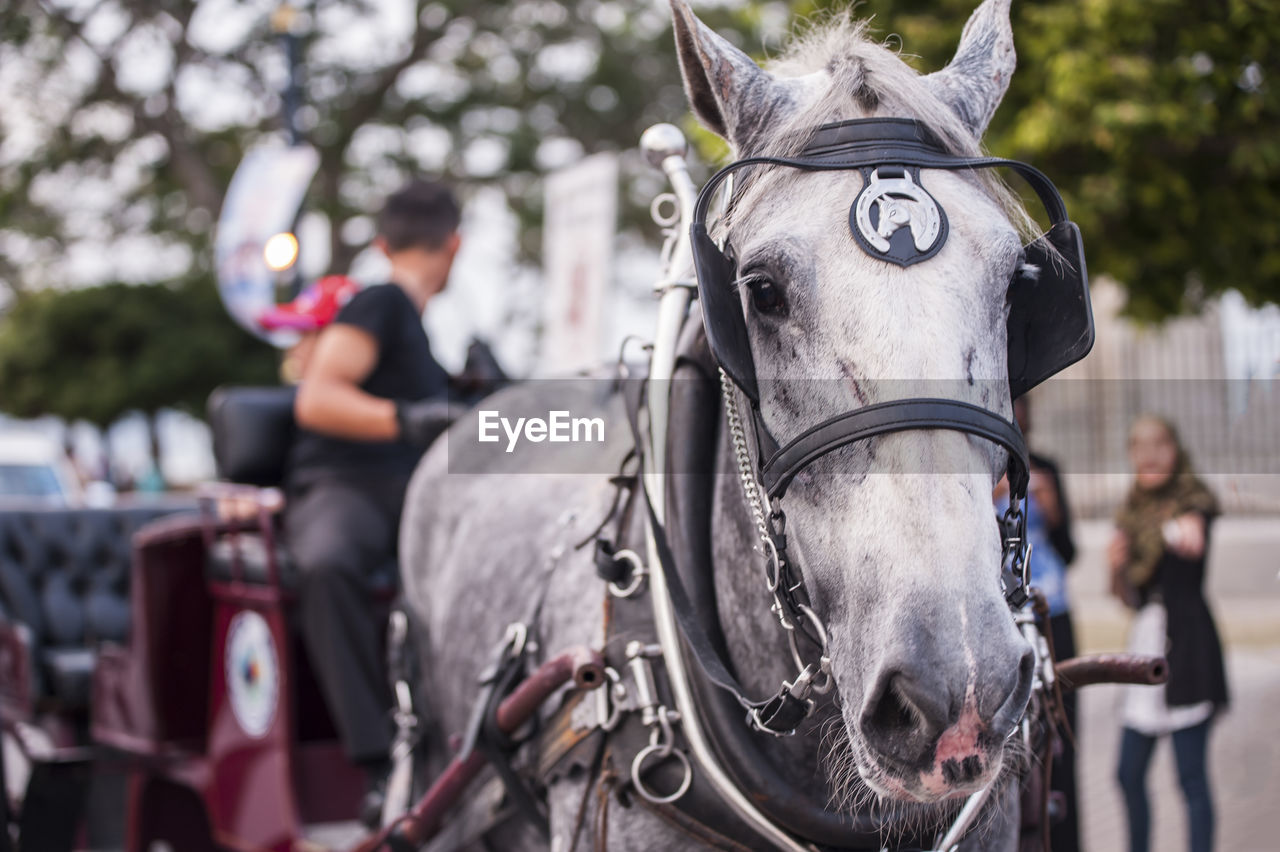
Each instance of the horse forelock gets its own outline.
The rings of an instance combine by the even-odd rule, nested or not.
[[[809,143],[818,127],[838,121],[864,117],[900,117],[922,121],[951,155],[967,157],[984,155],[982,142],[971,133],[958,113],[938,93],[926,78],[902,60],[899,50],[871,38],[871,20],[857,18],[847,11],[812,20],[791,38],[783,52],[763,65],[779,82],[794,84],[806,79],[816,81],[804,87],[807,93],[817,91],[821,94],[798,99],[800,108],[771,118],[768,134],[760,134],[752,150],[736,151],[739,156],[794,157]],[[1019,199],[995,171],[987,169],[961,173],[999,206],[1018,232],[1027,240],[1039,236],[1040,230]],[[802,173],[787,168],[768,168],[743,174],[739,182],[744,201],[753,184],[765,184],[771,192],[782,189]],[[769,105],[761,102],[760,109],[769,109]],[[756,180],[767,174],[769,181]]]
[[[779,156],[793,155],[808,142],[813,130],[822,124],[855,117],[876,115],[910,117],[923,121],[941,139],[950,154],[969,156],[979,154],[979,142],[966,128],[958,115],[930,90],[923,78],[901,59],[897,51],[870,38],[870,20],[860,20],[845,12],[811,24],[791,39],[784,53],[765,64],[765,69],[781,80],[822,73],[830,79],[826,94],[800,112],[785,119],[762,153]]]

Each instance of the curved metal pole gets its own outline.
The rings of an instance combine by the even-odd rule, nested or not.
[[[1065,691],[1100,683],[1118,683],[1152,685],[1166,682],[1168,677],[1166,658],[1162,656],[1149,656],[1129,654],[1107,654],[1071,658],[1058,663],[1055,668],[1061,688]]]
[[[641,143],[651,161],[660,166],[672,183],[681,209],[678,239],[662,281],[658,323],[649,375],[649,450],[646,454],[645,485],[659,521],[665,519],[665,458],[667,442],[668,395],[674,368],[676,343],[691,299],[690,281],[675,279],[672,274],[691,268],[689,225],[697,193],[684,160],[684,138],[675,127],[659,125],[647,131]],[[646,529],[650,588],[656,630],[682,727],[693,755],[708,781],[740,818],[779,849],[789,852],[816,852],[815,847],[799,842],[763,815],[729,777],[716,758],[705,735],[694,702],[679,635],[652,529]]]
[[[480,750],[472,750],[466,757],[455,757],[413,808],[398,820],[354,847],[354,852],[371,852],[421,847],[438,832],[446,816],[487,763],[487,759]],[[598,652],[583,646],[572,646],[544,663],[516,687],[496,708],[495,720],[498,730],[511,735],[533,717],[544,702],[571,680],[577,688],[585,690],[599,689],[606,681],[603,660]]]

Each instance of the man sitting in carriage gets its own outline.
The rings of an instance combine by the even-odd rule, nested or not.
[[[384,776],[391,741],[390,700],[381,662],[378,621],[367,601],[371,576],[394,559],[401,506],[409,478],[423,450],[443,424],[450,377],[433,357],[421,318],[428,301],[444,289],[459,246],[459,205],[446,185],[415,179],[387,198],[379,219],[375,244],[390,260],[389,283],[368,287],[350,296],[319,334],[301,377],[294,412],[299,429],[286,465],[284,534],[299,575],[299,618],[303,639],[349,758],[378,779]]]

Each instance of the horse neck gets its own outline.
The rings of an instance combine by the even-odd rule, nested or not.
[[[717,613],[730,660],[744,687],[753,698],[773,695],[784,681],[796,678],[785,632],[770,609],[772,598],[765,585],[763,556],[754,546],[757,540],[755,523],[743,492],[727,430],[722,421],[717,446],[717,463],[712,496],[711,527],[712,567],[716,592]],[[795,773],[797,783],[812,785],[821,743],[821,729],[836,713],[834,702],[826,699],[798,736],[787,738],[762,738],[764,747],[785,774]]]

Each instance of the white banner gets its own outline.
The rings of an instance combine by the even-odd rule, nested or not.
[[[307,189],[319,165],[319,154],[309,146],[257,148],[248,152],[236,170],[222,206],[215,239],[215,261],[220,293],[227,310],[239,325],[257,336],[283,346],[295,338],[291,332],[267,333],[258,326],[257,318],[276,303],[276,275],[267,266],[262,252],[265,242],[276,234],[292,230]]]
[[[618,164],[616,155],[602,152],[551,174],[546,178],[543,254],[545,284],[544,319],[538,373],[545,375],[573,371],[599,363],[608,353],[602,352],[606,304],[613,280],[612,261],[617,212]]]

